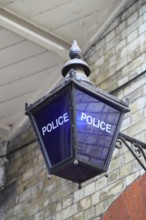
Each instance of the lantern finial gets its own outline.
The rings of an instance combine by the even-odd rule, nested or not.
[[[70,47],[70,51],[69,55],[71,59],[77,58],[80,59],[82,58],[82,54],[81,50],[78,45],[76,40],[74,40],[71,49]]]

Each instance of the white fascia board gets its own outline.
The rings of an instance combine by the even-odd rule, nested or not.
[[[43,47],[55,53],[60,56],[63,60],[68,60],[68,52],[70,48],[71,45],[59,38],[53,35],[37,26],[7,11],[1,8],[0,11],[0,26],[9,30],[17,34],[25,39],[29,40],[37,44],[38,45]]]

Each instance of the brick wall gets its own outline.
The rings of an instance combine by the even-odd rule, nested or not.
[[[7,149],[7,144],[6,142],[2,142],[0,148],[0,189],[1,191],[4,187],[6,180],[6,174],[7,160],[4,156],[3,158],[3,155],[6,155]]]
[[[93,46],[86,56],[88,59],[88,63],[91,67],[92,73],[91,78],[99,88],[104,89],[109,92],[114,89],[118,87],[146,69],[145,60],[145,52],[146,48],[145,44],[146,40],[145,25],[146,18],[145,11],[145,4],[143,0],[137,1],[127,10],[118,17],[115,23],[117,25],[113,29],[109,28],[106,32],[105,36],[103,36],[97,44]],[[144,6],[141,6],[143,2]]]
[[[142,220],[146,219],[146,177],[146,173],[145,175],[137,180],[128,187],[119,197],[110,207],[107,211],[102,218],[102,220],[118,220],[116,219],[123,220],[129,220],[127,219],[138,220],[136,219]]]
[[[48,179],[48,175],[46,167],[37,143],[33,143],[9,156],[7,175],[7,181],[4,189],[0,191],[0,198],[5,198],[0,200],[0,217],[6,220],[85,220],[94,219],[99,220],[103,214],[109,207],[133,181],[143,175],[144,171],[125,146],[120,149],[115,148],[112,160],[107,175],[102,174],[84,183],[81,190],[78,190],[77,184],[65,180],[54,176]],[[86,59],[91,69],[91,73],[90,79],[99,87],[122,99],[128,97],[130,101],[130,106],[131,112],[126,114],[121,131],[146,143],[146,73],[145,75],[146,66],[146,2],[143,0],[138,1],[130,1],[128,8],[123,11],[111,25],[96,44],[90,49],[86,55]],[[22,146],[34,138],[31,128],[27,125],[14,140],[12,140],[9,146],[9,150]]]

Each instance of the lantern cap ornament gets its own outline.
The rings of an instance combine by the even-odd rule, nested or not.
[[[74,40],[71,48],[70,49],[69,55],[71,59],[78,58],[78,59],[82,59],[82,54],[81,50],[78,45],[76,40]]]
[[[88,77],[90,74],[90,69],[88,65],[85,61],[82,60],[82,54],[81,50],[78,45],[76,40],[74,40],[71,48],[70,49],[69,55],[71,59],[71,60],[68,61],[64,66],[62,70],[62,74],[64,78],[68,73],[69,73],[70,69],[81,68],[83,69],[86,76]]]

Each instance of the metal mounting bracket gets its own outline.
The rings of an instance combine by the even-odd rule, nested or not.
[[[116,142],[116,146],[118,149],[122,148],[123,143],[129,150],[145,171],[146,173],[146,151],[145,153],[146,147],[146,143],[144,143],[129,136],[122,133],[119,133],[119,134],[118,138]]]

